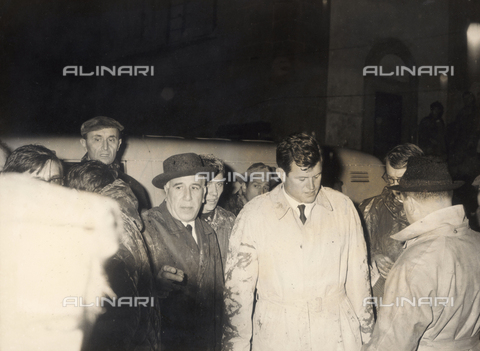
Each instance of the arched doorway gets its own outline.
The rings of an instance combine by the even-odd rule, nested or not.
[[[364,109],[362,143],[362,150],[372,154],[382,159],[391,148],[399,144],[412,141],[412,136],[416,128],[417,116],[418,77],[408,74],[402,75],[383,76],[377,75],[365,75],[364,80]],[[410,68],[416,65],[411,54],[403,43],[396,39],[388,39],[375,44],[366,58],[365,66],[375,66],[381,68],[382,72],[395,72],[395,67],[406,66]]]

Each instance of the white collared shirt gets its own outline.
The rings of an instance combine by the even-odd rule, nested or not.
[[[282,188],[284,189],[282,189],[287,200],[292,209],[294,210],[298,217],[300,217],[300,209],[297,207],[300,205],[305,205],[305,209],[304,213],[306,218],[308,219],[310,217],[312,210],[315,205],[315,201],[311,203],[301,203],[297,201],[293,198],[285,191],[285,187]]]
[[[195,226],[195,221],[186,222],[182,221],[182,222],[185,227],[188,225],[190,225],[192,228],[192,235],[194,239],[198,246],[198,241]]]

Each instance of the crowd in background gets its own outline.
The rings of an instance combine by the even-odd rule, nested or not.
[[[176,154],[164,160],[163,171],[151,181],[166,193],[166,201],[152,209],[147,192],[138,181],[121,171],[117,154],[121,144],[123,127],[118,121],[107,117],[93,117],[81,126],[81,144],[86,152],[80,163],[72,166],[65,175],[62,162],[53,151],[39,145],[25,145],[11,152],[1,143],[6,159],[2,173],[21,173],[45,182],[111,198],[119,205],[123,226],[119,249],[104,265],[114,297],[149,297],[149,305],[108,307],[97,319],[82,347],[86,350],[247,350],[251,348],[265,350],[361,350],[433,350],[445,342],[448,350],[476,350],[479,346],[480,301],[474,292],[480,290],[479,261],[472,252],[480,247],[479,234],[469,229],[479,227],[470,199],[477,197],[480,169],[478,165],[479,135],[477,112],[474,96],[466,92],[464,107],[453,124],[446,127],[442,119],[443,107],[438,101],[431,105],[431,113],[419,123],[417,144],[396,145],[386,156],[384,179],[387,185],[381,194],[363,201],[357,209],[345,195],[321,185],[322,159],[320,148],[313,137],[300,133],[284,138],[277,148],[277,169],[259,162],[247,168],[245,180],[240,178],[236,193],[225,193],[225,163],[213,154]],[[449,310],[447,306],[418,308],[383,307],[378,298],[390,302],[397,297],[431,296],[438,293],[439,297],[453,297],[464,306]],[[278,171],[281,182],[272,181],[270,177],[258,177]],[[202,172],[214,173],[214,179],[199,179],[196,175]],[[467,188],[453,181],[451,176],[467,182]],[[419,228],[419,222],[430,223],[428,228]],[[441,238],[431,236],[441,230]]]

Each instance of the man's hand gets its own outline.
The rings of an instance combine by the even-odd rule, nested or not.
[[[184,278],[184,273],[182,270],[166,265],[161,268],[161,269],[157,276],[157,287],[159,291],[159,298],[166,298],[172,290],[174,290],[177,283],[183,282]]]
[[[385,279],[387,279],[388,274],[392,267],[394,263],[390,258],[386,256],[381,254],[376,254],[373,259],[376,263],[376,264],[381,276]]]

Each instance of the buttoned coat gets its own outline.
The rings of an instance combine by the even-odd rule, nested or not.
[[[322,187],[316,198],[314,206],[304,225],[290,206],[281,184],[269,193],[257,197],[249,202],[240,213],[232,233],[226,267],[226,286],[225,297],[227,321],[223,341],[223,350],[248,351],[252,343],[252,351],[315,351],[360,350],[363,341],[368,341],[373,327],[373,314],[370,306],[364,306],[362,301],[370,296],[369,276],[365,241],[358,215],[350,199],[337,191]],[[252,321],[252,312],[255,297],[256,304]],[[258,293],[254,298],[255,287]]]
[[[175,350],[183,351],[194,350],[214,350],[219,344],[221,336],[221,318],[223,311],[223,303],[222,296],[224,283],[221,257],[218,243],[215,232],[206,222],[197,218],[195,224],[198,245],[181,221],[174,218],[168,210],[165,201],[159,206],[147,211],[142,214],[145,226],[145,236],[156,277],[163,266],[168,265],[182,270],[185,274],[184,282],[176,285],[174,290],[166,298],[161,300],[162,328],[162,350],[166,351]]]

